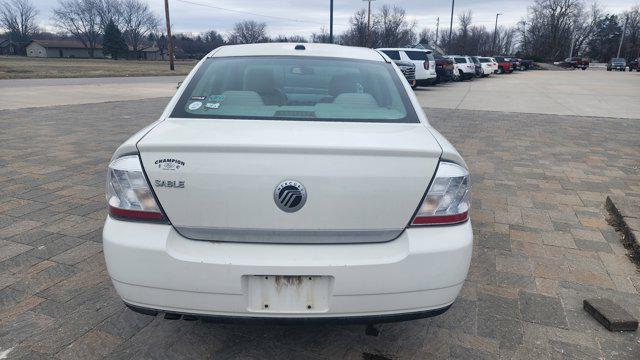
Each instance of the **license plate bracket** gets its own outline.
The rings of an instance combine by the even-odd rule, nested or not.
[[[302,276],[295,275],[291,276],[279,275],[254,275],[246,277],[247,283],[247,311],[267,313],[322,313],[328,311],[331,288],[333,278],[329,276],[316,276],[312,275]]]

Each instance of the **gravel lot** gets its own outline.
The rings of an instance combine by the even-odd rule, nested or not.
[[[9,359],[59,358],[64,359],[197,358],[396,359],[450,359],[575,358],[636,359],[640,357],[639,333],[609,333],[581,309],[582,298],[600,296],[611,298],[640,318],[640,273],[628,258],[618,236],[606,222],[603,205],[606,194],[640,194],[639,158],[640,126],[638,120],[454,109],[428,109],[431,121],[461,152],[471,168],[473,191],[474,256],[469,278],[457,303],[442,317],[381,326],[379,337],[365,336],[363,326],[286,327],[243,326],[167,320],[138,315],[123,307],[107,276],[102,253],[100,232],[105,215],[103,189],[106,164],[117,144],[159,115],[167,99],[155,99],[0,111],[0,244],[0,354],[7,353]]]

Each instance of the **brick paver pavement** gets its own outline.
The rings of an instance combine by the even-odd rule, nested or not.
[[[627,257],[618,236],[605,221],[604,200],[606,195],[640,194],[640,125],[639,121],[474,111],[430,110],[431,120],[465,156],[473,175],[475,249],[470,275],[456,304],[442,317],[381,326],[379,337],[367,337],[362,326],[285,327],[243,326],[167,320],[138,315],[124,308],[108,279],[101,250],[100,230],[105,217],[103,189],[106,164],[117,144],[159,115],[167,99],[0,111],[0,337],[0,354],[8,352],[8,358],[36,358],[87,359],[105,356],[109,358],[348,358],[359,359],[405,358],[515,359],[577,358],[640,359],[640,336],[636,333],[608,333],[581,309],[582,298],[607,296],[640,318],[640,274]]]

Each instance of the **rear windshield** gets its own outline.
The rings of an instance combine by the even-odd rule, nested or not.
[[[614,58],[610,61],[615,62],[624,62],[627,61],[623,58]]]
[[[428,56],[427,52],[419,51],[405,51],[405,52],[409,58],[409,59],[414,60],[421,60],[425,61],[428,60]]]
[[[206,59],[189,83],[173,111],[172,117],[189,118],[324,121],[359,122],[395,122],[415,123],[419,121],[405,90],[401,79],[390,64],[384,62],[328,58],[300,57],[226,57]]]
[[[388,56],[391,60],[401,60],[400,54],[399,51],[387,50],[383,50],[382,52]]]
[[[479,58],[480,63],[489,63],[490,61],[490,59],[486,58]]]
[[[455,62],[459,64],[462,63],[467,63],[467,59],[465,58],[460,57],[456,57],[455,59],[454,57]]]

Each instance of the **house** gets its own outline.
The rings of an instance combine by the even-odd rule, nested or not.
[[[137,52],[133,52],[133,47],[129,46],[129,54],[128,58],[132,60],[164,60],[164,54],[162,54],[159,48],[155,46],[142,45]]]
[[[0,55],[24,55],[24,49],[27,44],[20,42],[16,42],[9,39],[4,38],[0,38]]]
[[[65,58],[87,58],[91,57],[88,48],[83,45],[80,41],[74,40],[33,40],[26,48],[26,55],[29,57]],[[94,49],[93,57],[98,58],[103,58],[102,47],[103,46],[99,45]]]

